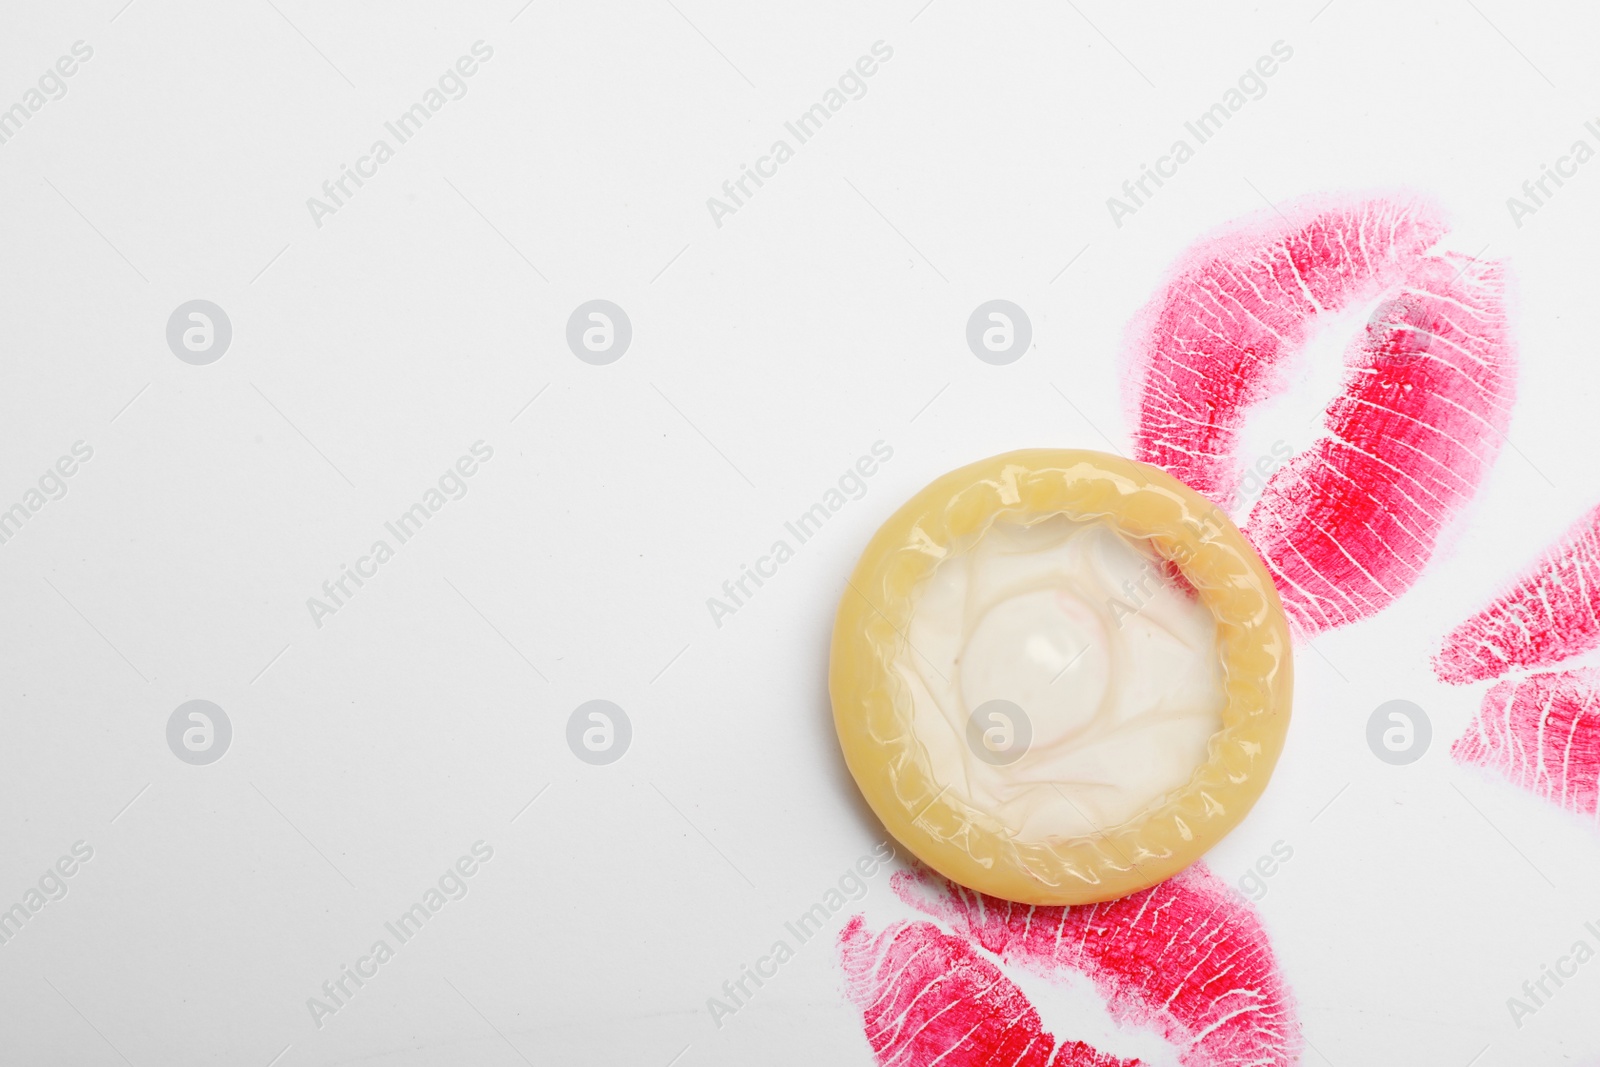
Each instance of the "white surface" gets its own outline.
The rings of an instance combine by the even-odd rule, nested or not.
[[[95,855],[0,954],[0,1060],[83,1064],[617,1064],[870,1063],[826,940],[814,940],[720,1030],[704,1004],[880,840],[835,752],[823,681],[831,607],[859,547],[897,503],[942,471],[1015,446],[1126,446],[1117,360],[1125,324],[1177,253],[1210,227],[1300,194],[1401,186],[1434,194],[1455,216],[1454,245],[1513,262],[1523,369],[1509,447],[1455,536],[1414,590],[1383,615],[1299,650],[1296,720],[1279,773],[1257,811],[1210,859],[1231,880],[1282,840],[1294,847],[1260,904],[1319,1063],[1529,1065],[1600,1057],[1594,966],[1517,1031],[1504,1002],[1599,917],[1600,833],[1539,801],[1451,765],[1446,754],[1483,692],[1436,685],[1426,662],[1439,637],[1600,495],[1592,445],[1598,168],[1590,165],[1517,229],[1504,202],[1580,136],[1600,91],[1588,8],[1503,3],[1182,6],[726,3],[337,5],[108,0],[9,9],[0,39],[0,105],[19,98],[78,39],[95,54],[0,152],[4,205],[0,500],[8,507],[80,439],[94,456],[0,551],[5,744],[0,751],[0,901],[14,901],[80,839]],[[1114,228],[1104,202],[1280,39],[1293,60],[1139,212]],[[494,858],[319,1031],[305,1004],[481,838]],[[468,487],[318,629],[305,606],[479,439],[495,449]],[[494,57],[320,229],[305,205],[481,38]],[[881,39],[894,56],[719,229],[705,205]],[[894,457],[719,628],[705,605],[881,439]],[[1366,715],[1396,696],[1419,701],[1434,719],[1435,749],[1410,768],[1382,765],[1364,747]],[[965,346],[967,315],[995,296],[1027,309],[1036,347],[1009,367],[983,364]],[[194,697],[217,702],[235,727],[230,752],[206,768],[179,762],[163,737],[172,709]],[[594,297],[627,309],[633,346],[610,367],[580,363],[563,343],[568,314]],[[580,763],[564,741],[569,713],[597,697],[627,709],[633,747],[609,767]],[[234,340],[219,363],[190,367],[166,349],[167,316],[195,297],[225,308]],[[1082,997],[1046,1020],[1060,1037],[1095,1036]],[[877,926],[900,913],[880,872],[861,906]]]

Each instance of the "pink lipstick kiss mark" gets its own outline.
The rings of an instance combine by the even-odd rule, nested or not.
[[[967,940],[944,932],[930,922],[897,923],[875,938],[866,931],[862,916],[854,916],[841,933],[841,954],[854,999],[862,1009],[866,1034],[880,1065],[901,1064],[911,1067],[999,1063],[1027,1067],[1134,1067],[1138,1062],[1106,1057],[1079,1042],[1057,1048],[1055,1038],[1043,1030],[1040,1018],[1022,992]]]
[[[1463,764],[1483,766],[1496,771],[1508,781],[1556,805],[1578,814],[1595,815],[1600,804],[1600,671],[1589,669],[1569,672],[1548,672],[1517,680],[1502,681],[1490,690],[1472,726],[1452,747],[1452,757]]]
[[[1600,511],[1599,507],[1580,520],[1527,571],[1513,587],[1450,634],[1435,660],[1436,673],[1445,681],[1459,684],[1499,677],[1511,669],[1548,667],[1600,645]]]
[[[897,922],[875,937],[857,915],[839,936],[849,996],[862,1010],[867,1037],[881,1067],[964,1067],[988,1063],[1070,1067],[1130,1067],[1142,1061],[1117,1059],[1080,1042],[1057,1045],[1024,995],[990,959],[1049,978],[1071,972],[1090,978],[1119,1024],[1158,1033],[1178,1049],[1183,1067],[1288,1065],[1295,1062],[1301,1043],[1292,998],[1278,970],[1265,934],[1251,909],[1199,865],[1153,888],[1107,904],[1072,907],[1031,907],[973,893],[930,875],[896,874],[893,888],[908,903],[941,922]]]
[[[1600,671],[1592,668],[1507,677],[1514,672],[1553,666],[1600,645],[1600,507],[1578,521],[1507,590],[1447,636],[1433,664],[1441,680],[1459,684],[1502,678],[1486,695],[1471,728],[1451,748],[1456,762],[1491,769],[1513,784],[1569,811],[1594,817],[1600,807]]]
[[[1273,574],[1291,623],[1302,638],[1367,617],[1413,585],[1435,548],[1441,530],[1471,497],[1498,453],[1514,396],[1515,358],[1504,315],[1505,281],[1500,265],[1429,251],[1447,231],[1435,210],[1421,203],[1374,199],[1287,209],[1287,215],[1237,226],[1194,245],[1129,329],[1136,453],[1224,505],[1235,497],[1240,473],[1236,452],[1249,409],[1286,388],[1286,372],[1322,316],[1383,299],[1378,313],[1346,350],[1343,388],[1324,413],[1325,436],[1274,473],[1243,527]]]

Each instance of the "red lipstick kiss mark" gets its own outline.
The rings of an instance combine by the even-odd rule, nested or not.
[[[1490,690],[1471,728],[1452,747],[1452,757],[1463,764],[1483,766],[1496,771],[1511,783],[1574,813],[1594,816],[1600,797],[1600,671],[1592,670],[1537,674],[1524,679],[1500,682]]]
[[[955,1067],[966,1064],[997,1063],[1028,1067],[1135,1067],[1139,1062],[1104,1056],[1080,1042],[1061,1046],[1058,1054],[1054,1036],[1044,1032],[1038,1014],[1019,989],[967,941],[947,933],[929,922],[898,923],[875,938],[866,931],[862,916],[854,916],[841,933],[841,954],[854,999],[862,1009],[867,1035],[880,1064],[902,1063],[910,1067],[924,1067],[944,1061]]]
[[[1600,645],[1600,511],[1599,507],[1580,520],[1529,569],[1512,588],[1450,634],[1435,660],[1436,672],[1444,681],[1461,684],[1498,677],[1513,669],[1547,667]]]
[[[1162,467],[1220,503],[1232,501],[1239,483],[1238,437],[1250,407],[1283,390],[1287,365],[1303,348],[1319,318],[1386,297],[1377,314],[1346,350],[1343,390],[1324,413],[1325,436],[1274,473],[1243,527],[1275,578],[1292,625],[1303,638],[1369,616],[1409,588],[1431,556],[1441,530],[1472,495],[1498,453],[1514,396],[1515,359],[1504,312],[1504,277],[1499,265],[1429,251],[1447,231],[1435,210],[1419,203],[1376,199],[1296,209],[1281,217],[1241,225],[1194,245],[1130,328],[1136,457]]]
[[[1155,887],[1112,903],[1074,907],[1031,907],[977,894],[927,874],[896,874],[893,884],[898,896],[940,922],[897,922],[873,936],[858,915],[840,933],[840,951],[850,998],[861,1008],[867,1037],[881,1067],[970,1067],[989,1063],[1065,1067],[1134,1067],[1142,1061],[1115,1058],[1078,1041],[1058,1045],[1026,997],[991,959],[1050,978],[1070,971],[1090,978],[1119,1024],[1158,1033],[1178,1049],[1183,1067],[1292,1064],[1300,1048],[1299,1030],[1292,1001],[1255,913],[1199,865]]]
[[[1592,668],[1506,678],[1512,672],[1556,665],[1600,644],[1600,514],[1599,507],[1581,519],[1541,555],[1509,589],[1448,635],[1433,664],[1440,679],[1458,684],[1505,677],[1487,693],[1471,728],[1452,747],[1452,757],[1461,763],[1489,768],[1514,784],[1568,811],[1593,816],[1600,805],[1600,671]]]

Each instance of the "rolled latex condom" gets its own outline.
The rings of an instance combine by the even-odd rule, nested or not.
[[[891,834],[927,865],[965,887],[1024,904],[1067,905],[1112,900],[1157,884],[1196,861],[1240,821],[1262,793],[1281,752],[1290,714],[1292,671],[1290,635],[1274,586],[1259,557],[1230,520],[1208,500],[1156,467],[1092,451],[1040,449],[1007,453],[945,474],[914,496],[877,531],[858,562],[837,611],[831,651],[830,688],[835,724],[846,761],[866,800]]]

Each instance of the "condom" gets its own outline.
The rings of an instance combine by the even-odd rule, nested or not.
[[[919,492],[886,521],[867,545],[840,600],[831,645],[830,688],[835,724],[846,762],[869,805],[891,834],[929,867],[969,889],[1027,904],[1068,905],[1112,900],[1155,885],[1192,864],[1240,822],[1261,794],[1281,753],[1291,711],[1292,663],[1289,630],[1273,583],[1259,557],[1230,520],[1208,500],[1156,467],[1092,451],[1039,449],[1006,453],[948,473]]]

